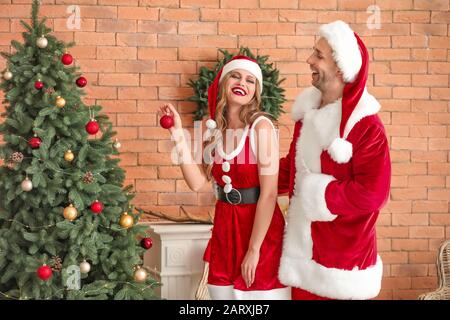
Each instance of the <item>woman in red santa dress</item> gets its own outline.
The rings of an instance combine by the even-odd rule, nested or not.
[[[217,198],[212,236],[205,252],[204,258],[209,264],[208,289],[212,299],[221,300],[250,299],[290,299],[290,289],[280,283],[278,276],[285,220],[277,203],[278,156],[278,135],[269,115],[261,111],[262,73],[257,62],[245,56],[235,56],[219,72],[208,90],[208,99],[210,119],[206,122],[210,135],[204,146],[202,164],[194,163],[184,135],[180,133],[182,129],[180,116],[172,105],[168,104],[161,108],[161,113],[173,115],[175,125],[170,130],[176,142],[177,151],[183,158],[181,166],[184,177],[189,187],[194,191],[207,190],[209,180],[213,180],[215,194]]]

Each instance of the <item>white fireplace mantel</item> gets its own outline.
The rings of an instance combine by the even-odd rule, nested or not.
[[[144,265],[153,271],[153,277],[162,283],[162,287],[159,288],[156,293],[165,299],[194,299],[196,290],[202,275],[204,265],[203,256],[207,243],[211,236],[212,224],[184,223],[157,223],[141,223],[149,226],[149,235],[153,241],[153,246],[144,254]]]

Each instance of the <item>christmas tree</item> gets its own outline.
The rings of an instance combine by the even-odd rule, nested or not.
[[[107,116],[100,114],[101,106],[86,106],[81,99],[87,81],[81,74],[68,50],[74,43],[66,44],[52,36],[43,19],[38,19],[39,1],[34,0],[32,6],[32,26],[22,21],[24,44],[12,40],[15,54],[1,53],[7,61],[7,69],[2,72],[3,80],[0,87],[5,92],[5,111],[2,115],[5,119],[0,128],[4,143],[0,148],[0,156],[4,162],[0,170],[0,299],[155,299],[154,288],[159,284],[152,279],[142,265],[142,255],[151,245],[151,239],[145,237],[145,226],[136,225],[140,215],[130,203],[133,197],[131,186],[123,187],[125,172],[118,165],[120,160],[116,156],[121,143],[111,140],[115,133]]]

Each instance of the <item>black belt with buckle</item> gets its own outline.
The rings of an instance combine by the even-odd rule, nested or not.
[[[225,193],[222,187],[216,184],[217,191],[216,195],[219,200],[235,205],[242,204],[254,204],[258,202],[260,191],[260,187],[246,188],[238,189],[232,188],[229,193]]]

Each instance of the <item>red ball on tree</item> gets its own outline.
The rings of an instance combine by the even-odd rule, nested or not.
[[[36,81],[34,85],[37,90],[41,90],[44,86],[44,83],[42,81],[38,80],[39,81]]]
[[[86,78],[81,76],[82,77],[79,77],[76,81],[77,86],[83,88],[81,87],[85,87],[87,83],[87,79]]]
[[[91,211],[96,214],[100,214],[102,211],[104,207],[102,202],[101,202],[97,200],[93,202],[90,207]]]
[[[86,127],[85,128],[88,133],[92,135],[96,134],[99,130],[99,124],[94,120],[90,120],[86,125]]]
[[[161,117],[160,122],[161,127],[165,128],[163,129],[168,129],[172,127],[174,125],[174,121],[173,117],[168,115],[165,115]]]
[[[51,278],[52,276],[52,269],[48,266],[44,264],[45,265],[40,266],[37,270],[37,275],[40,279],[45,281]]]
[[[73,58],[70,54],[66,53],[64,55],[63,53],[61,60],[64,65],[69,65],[73,62]]]
[[[42,140],[38,137],[33,137],[31,138],[30,138],[28,142],[29,146],[33,149],[35,149],[39,148],[41,143],[42,143]]]
[[[146,249],[150,249],[152,246],[153,242],[151,238],[143,238],[141,241],[141,246]]]

